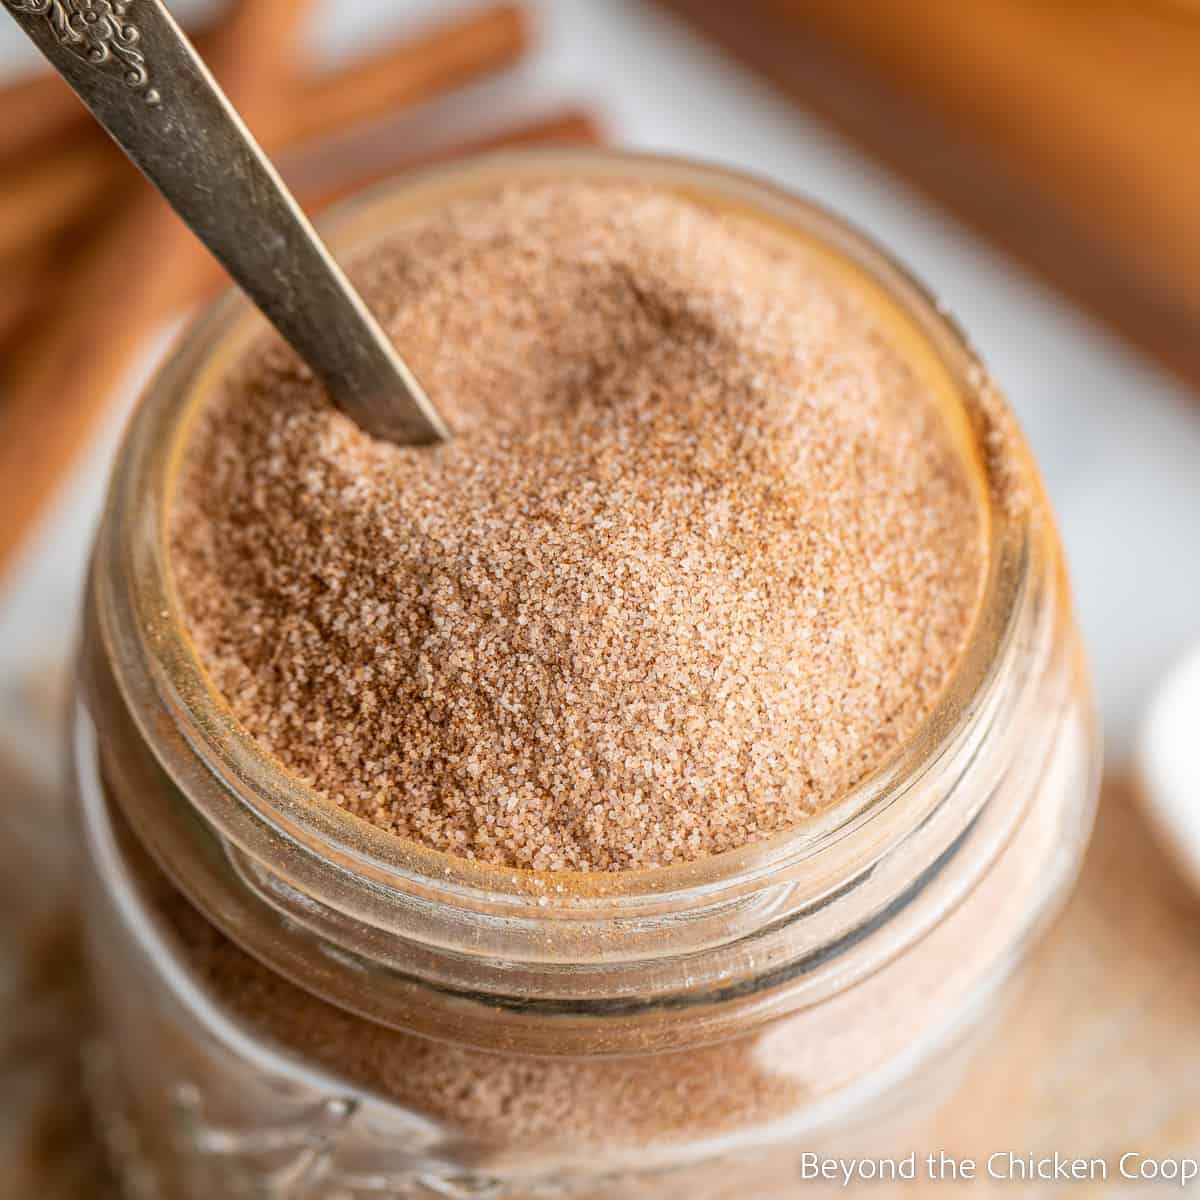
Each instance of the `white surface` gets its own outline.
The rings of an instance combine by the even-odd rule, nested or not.
[[[1187,879],[1200,889],[1200,763],[1195,744],[1200,728],[1200,643],[1171,671],[1151,702],[1137,744],[1138,772],[1142,802],[1155,830]]]
[[[1066,541],[1078,607],[1105,716],[1111,757],[1123,756],[1149,689],[1177,653],[1200,635],[1200,403],[1161,371],[1114,340],[821,126],[805,117],[676,22],[640,0],[530,0],[542,28],[539,51],[514,73],[437,107],[437,121],[447,129],[499,125],[562,101],[581,100],[605,115],[615,138],[627,144],[697,156],[757,171],[814,196],[857,222],[900,255],[942,298],[969,332],[1020,416],[1044,470]],[[118,419],[107,432],[28,552],[0,600],[0,675],[12,698],[14,684],[51,649],[68,650],[87,544]],[[349,54],[384,30],[413,26],[428,15],[471,6],[449,0],[323,0],[312,33],[313,48],[329,57]],[[16,69],[32,60],[18,33],[2,24],[0,66]],[[175,6],[182,11],[204,8],[199,1]]]

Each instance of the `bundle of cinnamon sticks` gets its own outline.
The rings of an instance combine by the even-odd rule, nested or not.
[[[4,569],[63,478],[148,334],[177,310],[195,302],[222,284],[222,272],[106,138],[60,79],[46,75],[0,89],[0,453],[0,573]],[[269,153],[287,151],[301,169],[326,153],[331,139],[511,66],[527,51],[532,35],[522,9],[506,3],[483,8],[385,47],[335,72],[320,74],[303,64],[296,45],[309,0],[231,0],[216,24],[196,37],[202,54]],[[520,127],[490,132],[467,144],[441,145],[422,137],[419,155],[410,144],[389,146],[365,165],[297,191],[309,211],[417,163],[505,145],[598,141],[598,126],[586,112],[567,108]]]

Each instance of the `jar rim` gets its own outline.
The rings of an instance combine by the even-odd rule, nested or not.
[[[925,289],[871,240],[820,207],[754,177],[674,158],[607,151],[552,149],[502,152],[406,175],[363,194],[323,224],[335,251],[362,251],[402,219],[474,188],[573,176],[655,182],[707,202],[737,207],[815,242],[885,296],[947,393],[964,451],[976,461],[988,526],[986,576],[968,643],[933,711],[889,761],[840,801],[790,830],[724,854],[655,869],[592,874],[524,871],[460,858],[420,846],[352,816],[286,773],[237,722],[198,661],[180,619],[166,557],[166,517],[188,421],[264,323],[244,300],[228,295],[194,323],[149,385],[119,453],[90,576],[88,682],[104,768],[131,827],[180,890],[218,927],[279,973],[339,1006],[386,1025],[491,1048],[536,1047],[550,1052],[623,1053],[652,1036],[664,1044],[713,1039],[843,990],[913,943],[965,896],[1022,820],[1029,794],[1000,786],[1015,764],[1042,755],[1055,730],[1036,715],[1064,686],[1066,600],[1052,524],[1045,516],[1036,470],[1009,414],[963,335]]]
[[[976,714],[1022,605],[1025,515],[1005,505],[993,485],[984,489],[989,508],[988,571],[969,640],[933,711],[893,756],[843,798],[793,828],[758,842],[691,862],[616,872],[530,871],[466,859],[410,842],[353,816],[285,772],[237,722],[208,679],[181,624],[164,544],[169,495],[187,420],[226,365],[262,324],[243,299],[230,294],[192,324],[148,388],[119,455],[103,538],[123,570],[106,574],[110,584],[127,592],[105,608],[119,683],[126,690],[130,671],[147,677],[191,747],[257,819],[367,879],[421,888],[486,907],[553,907],[616,915],[630,909],[661,908],[750,888],[806,863],[882,818],[892,803]],[[816,237],[848,257],[914,319],[963,399],[990,389],[986,374],[963,333],[923,285],[872,240],[818,205],[751,176],[675,158],[624,152],[555,149],[506,151],[411,173],[353,199],[324,224],[335,248],[348,246],[399,197],[413,207],[504,179],[559,175],[566,171],[657,181],[743,204]],[[114,632],[110,615],[122,606],[135,627]],[[966,413],[975,436],[982,440],[978,414]],[[977,446],[981,464],[986,466],[986,446]],[[219,826],[226,814],[210,812]]]

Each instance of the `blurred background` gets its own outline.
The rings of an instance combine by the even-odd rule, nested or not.
[[[1200,924],[1187,887],[1186,813],[1200,825],[1200,767],[1189,767],[1190,740],[1200,736],[1200,687],[1176,686],[1150,734],[1146,714],[1160,682],[1200,638],[1200,7],[1187,0],[677,0],[367,0],[278,3],[270,38],[220,4],[179,0],[170,7],[200,31],[212,64],[313,211],[381,174],[467,149],[516,143],[602,141],[713,160],[767,175],[832,207],[873,234],[916,272],[964,326],[1017,412],[1038,457],[1060,522],[1106,730],[1109,773],[1097,837],[1077,899],[1033,965],[1027,995],[962,1082],[960,1097],[919,1135],[927,1147],[1056,1148],[1084,1155],[1152,1145],[1157,1153],[1200,1151]],[[57,730],[66,694],[78,594],[110,452],[138,388],[185,313],[219,285],[219,273],[171,224],[57,81],[47,80],[23,34],[0,18],[0,791],[6,843],[28,862],[55,853],[62,771]],[[33,1004],[41,1014],[31,1034],[15,1018],[0,1022],[0,1066],[20,1066],[20,1083],[0,1092],[0,1161],[26,1161],[31,1118],[60,1166],[83,1136],[45,1064],[47,1044],[69,1047],[74,1016],[69,973],[29,966],[16,951],[37,910],[68,943],[52,867],[34,891],[0,888],[8,950],[0,980],[0,1005]],[[18,1171],[0,1195],[53,1194]]]

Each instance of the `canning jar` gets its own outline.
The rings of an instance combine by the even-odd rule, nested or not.
[[[459,859],[405,841],[347,815],[286,774],[235,721],[209,684],[182,629],[164,552],[164,517],[188,420],[262,326],[238,297],[225,298],[188,331],[146,393],[117,461],[89,581],[74,746],[85,856],[86,923],[100,1034],[88,1057],[96,1105],[131,1196],[392,1198],[729,1197],[791,1195],[803,1151],[828,1151],[925,1091],[990,1006],[1070,887],[1087,838],[1098,780],[1098,741],[1057,539],[1033,465],[1007,411],[961,336],[920,287],[868,240],[822,210],[755,180],[684,162],[610,153],[558,151],[492,156],[402,179],[357,201],[328,231],[338,254],[359,254],[407,218],[499,180],[558,177],[637,178],[749,213],[826,248],[905,321],[912,347],[944,381],[971,465],[988,481],[988,565],[982,600],[962,658],[932,714],[886,765],[835,804],[790,831],[728,853],[656,870],[535,874]]]

